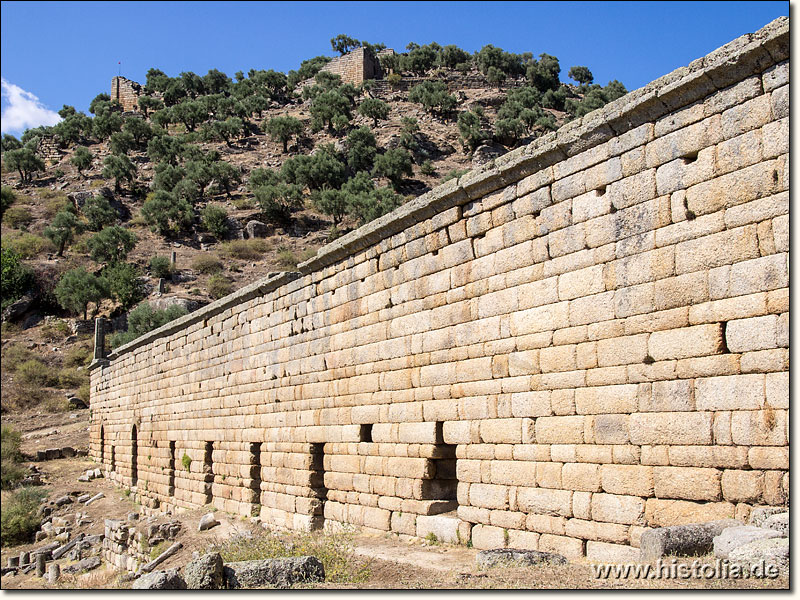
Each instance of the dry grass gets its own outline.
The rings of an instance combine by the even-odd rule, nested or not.
[[[355,584],[365,582],[370,576],[370,568],[354,555],[354,534],[351,529],[334,533],[313,532],[309,533],[283,532],[256,532],[231,538],[212,546],[211,551],[219,551],[225,562],[229,562],[310,555],[318,558],[324,565],[326,578],[326,582]]]
[[[264,253],[269,249],[269,245],[264,239],[256,238],[250,238],[252,239],[234,240],[220,244],[219,249],[220,253],[226,256],[243,260],[255,260],[261,258]]]

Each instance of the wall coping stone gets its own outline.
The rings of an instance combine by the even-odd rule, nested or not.
[[[789,17],[779,17],[754,33],[744,34],[707,55],[673,71],[580,118],[573,120],[560,128],[459,177],[442,184],[413,200],[322,247],[314,257],[298,265],[299,272],[287,272],[257,281],[200,309],[164,325],[116,349],[108,355],[108,361],[95,361],[88,369],[107,365],[111,361],[146,344],[216,315],[236,305],[275,290],[304,276],[317,274],[320,270],[436,214],[484,196],[565,159],[581,153],[635,128],[692,103],[716,90],[722,89],[789,58]]]

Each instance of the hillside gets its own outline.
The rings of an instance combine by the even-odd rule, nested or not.
[[[329,57],[315,57],[288,74],[254,70],[231,78],[213,68],[203,77],[185,72],[174,78],[152,68],[133,100],[101,93],[91,103],[92,118],[65,105],[58,126],[25,131],[21,139],[3,136],[3,323],[2,410],[4,422],[67,409],[67,397],[89,402],[86,368],[91,357],[92,316],[110,317],[118,345],[187,310],[193,310],[272,272],[290,270],[327,242],[417,196],[624,93],[621,84],[591,85],[591,73],[583,66],[569,71],[579,85],[562,84],[556,57],[509,54],[490,45],[472,56],[453,46],[411,44],[404,55],[366,44],[360,51],[368,57],[380,50],[380,79],[348,84],[330,70]],[[137,309],[127,334],[129,311],[146,300],[156,312]]]

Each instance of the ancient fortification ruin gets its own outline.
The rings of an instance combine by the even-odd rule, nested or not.
[[[334,58],[320,70],[332,73],[341,77],[343,83],[350,83],[354,85],[358,85],[369,79],[374,79],[382,77],[382,71],[379,59],[376,55],[364,47],[360,47],[342,56]]]
[[[131,488],[145,506],[160,510],[208,505],[292,529],[342,523],[422,537],[434,529],[439,539],[489,547],[535,548],[605,560],[633,558],[644,528],[746,515],[752,506],[788,503],[789,21],[781,18],[488,165],[447,183],[327,246],[293,272],[260,281],[95,360],[91,373],[91,454],[118,484]]]
[[[139,97],[142,95],[143,91],[141,84],[121,76],[112,77],[110,97],[112,101],[116,101],[121,104],[123,112],[135,111],[139,111],[138,102]]]

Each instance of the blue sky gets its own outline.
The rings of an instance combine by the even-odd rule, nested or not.
[[[631,91],[743,34],[757,30],[776,17],[789,14],[789,2],[247,2],[1,2],[2,132],[20,133],[21,128],[47,122],[64,103],[85,111],[94,95],[109,91],[111,77],[120,69],[123,75],[143,83],[147,69],[156,67],[174,76],[185,70],[203,74],[213,67],[232,75],[239,70],[268,68],[284,71],[297,67],[302,60],[321,54],[332,55],[329,39],[339,33],[402,50],[408,42],[454,44],[472,52],[489,43],[509,51],[553,54],[559,58],[564,81],[570,65],[588,65],[599,84],[618,78]]]

